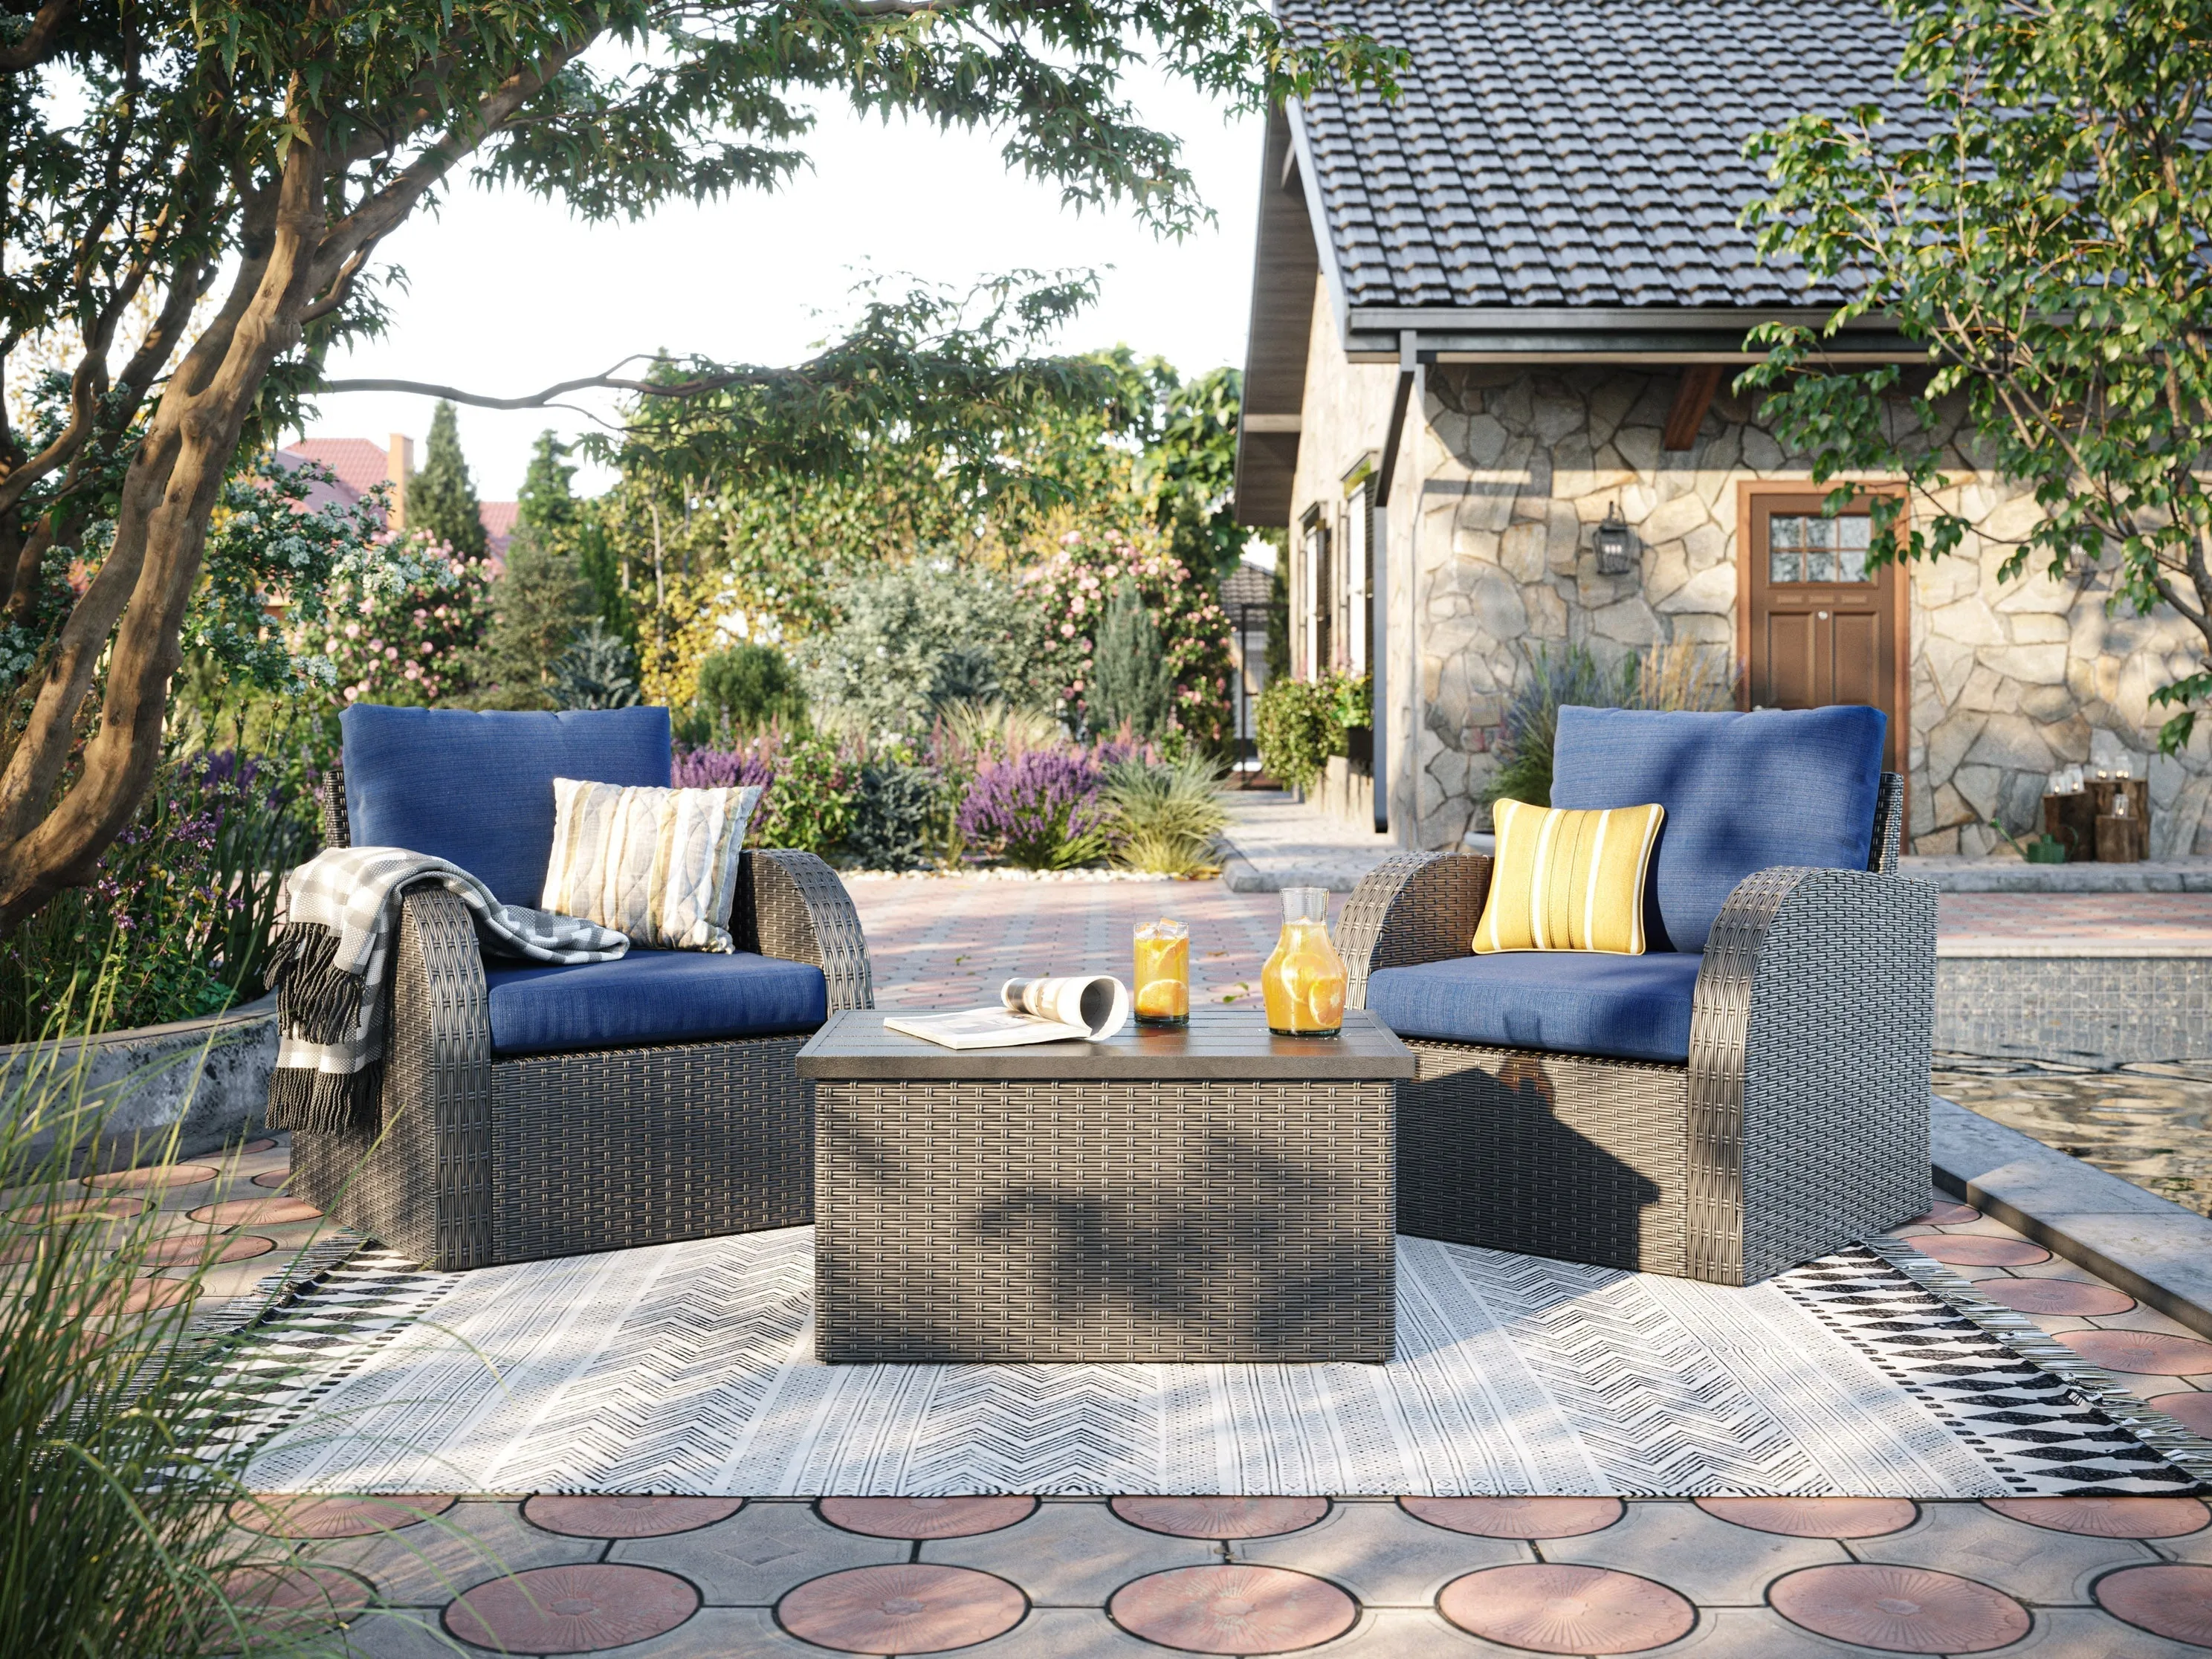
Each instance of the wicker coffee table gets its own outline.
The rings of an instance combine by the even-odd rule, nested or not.
[[[879,1011],[836,1013],[799,1052],[799,1075],[815,1083],[817,1353],[840,1363],[1111,1361],[1382,1363],[1392,1355],[1395,1320],[1395,1083],[1414,1075],[1411,1052],[1365,1011],[1349,1011],[1338,1039],[1276,1038],[1256,1008],[1198,1009],[1185,1031],[1126,1030],[1111,1042],[957,1053],[884,1030]]]

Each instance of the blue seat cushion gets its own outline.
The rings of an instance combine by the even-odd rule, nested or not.
[[[393,846],[444,858],[482,880],[502,902],[535,908],[541,902],[556,819],[552,781],[556,776],[627,786],[666,787],[672,780],[670,712],[662,707],[560,713],[463,711],[355,704],[340,715],[350,838],[356,846]]]
[[[1626,954],[1586,951],[1528,951],[1462,957],[1430,963],[1376,970],[1369,980],[1366,1006],[1398,1036],[1682,1064],[1688,1057],[1693,993],[1702,957],[1689,953]]]
[[[673,1043],[811,1030],[827,1020],[827,983],[820,968],[756,954],[635,950],[616,961],[569,965],[487,965],[489,1020],[494,1055],[505,1056]]]
[[[1838,706],[1808,710],[1698,713],[1565,708],[1558,715],[1552,806],[1584,810],[1659,802],[1666,811],[1647,883],[1647,934],[1655,950],[1701,952],[1728,894],[1748,874],[1780,865],[1865,870],[1869,866],[1881,779],[1887,716],[1871,707]]]

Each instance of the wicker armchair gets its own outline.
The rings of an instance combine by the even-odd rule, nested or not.
[[[807,1224],[812,1219],[812,1097],[794,1070],[807,1031],[653,1046],[495,1057],[485,969],[466,907],[441,889],[405,895],[391,988],[393,1002],[384,1080],[385,1130],[294,1135],[295,1190],[331,1218],[438,1270],[451,1270]],[[872,1006],[869,958],[854,904],[830,868],[808,853],[765,850],[746,852],[732,927],[739,951],[817,966],[825,975],[830,1011]],[[343,776],[321,793],[327,844],[349,844]]]
[[[1686,1064],[1404,1037],[1417,1056],[1417,1080],[1400,1089],[1398,1201],[1401,1232],[1560,1259],[1743,1285],[1920,1213],[1929,1189],[1928,1104],[1935,968],[1936,890],[1896,874],[1904,791],[1895,775],[1882,775],[1867,868],[1762,868],[1735,884],[1721,908],[1696,971]],[[1468,955],[1486,894],[1492,860],[1480,856],[1422,854],[1396,856],[1372,872],[1346,902],[1336,935],[1349,969],[1348,1003],[1366,1007],[1371,975]]]

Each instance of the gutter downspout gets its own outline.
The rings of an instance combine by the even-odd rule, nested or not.
[[[1419,362],[1417,332],[1410,330],[1400,333],[1400,365],[1387,433],[1381,448],[1368,540],[1372,646],[1370,651],[1371,760],[1370,765],[1374,830],[1378,835],[1389,832],[1387,705],[1389,547],[1387,510]]]

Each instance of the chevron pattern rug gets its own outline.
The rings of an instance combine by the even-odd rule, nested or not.
[[[259,1444],[247,1477],[256,1492],[556,1492],[764,1496],[973,1494],[1885,1495],[1932,1498],[2191,1492],[2208,1467],[2100,1406],[2094,1381],[2063,1375],[1923,1282],[1942,1271],[1901,1247],[1850,1250],[1748,1289],[1731,1289],[1409,1238],[1400,1240],[1398,1358],[1388,1365],[825,1366],[812,1358],[811,1231],[800,1229],[450,1274],[425,1273],[380,1251],[362,1251],[244,1340],[239,1381]]]

